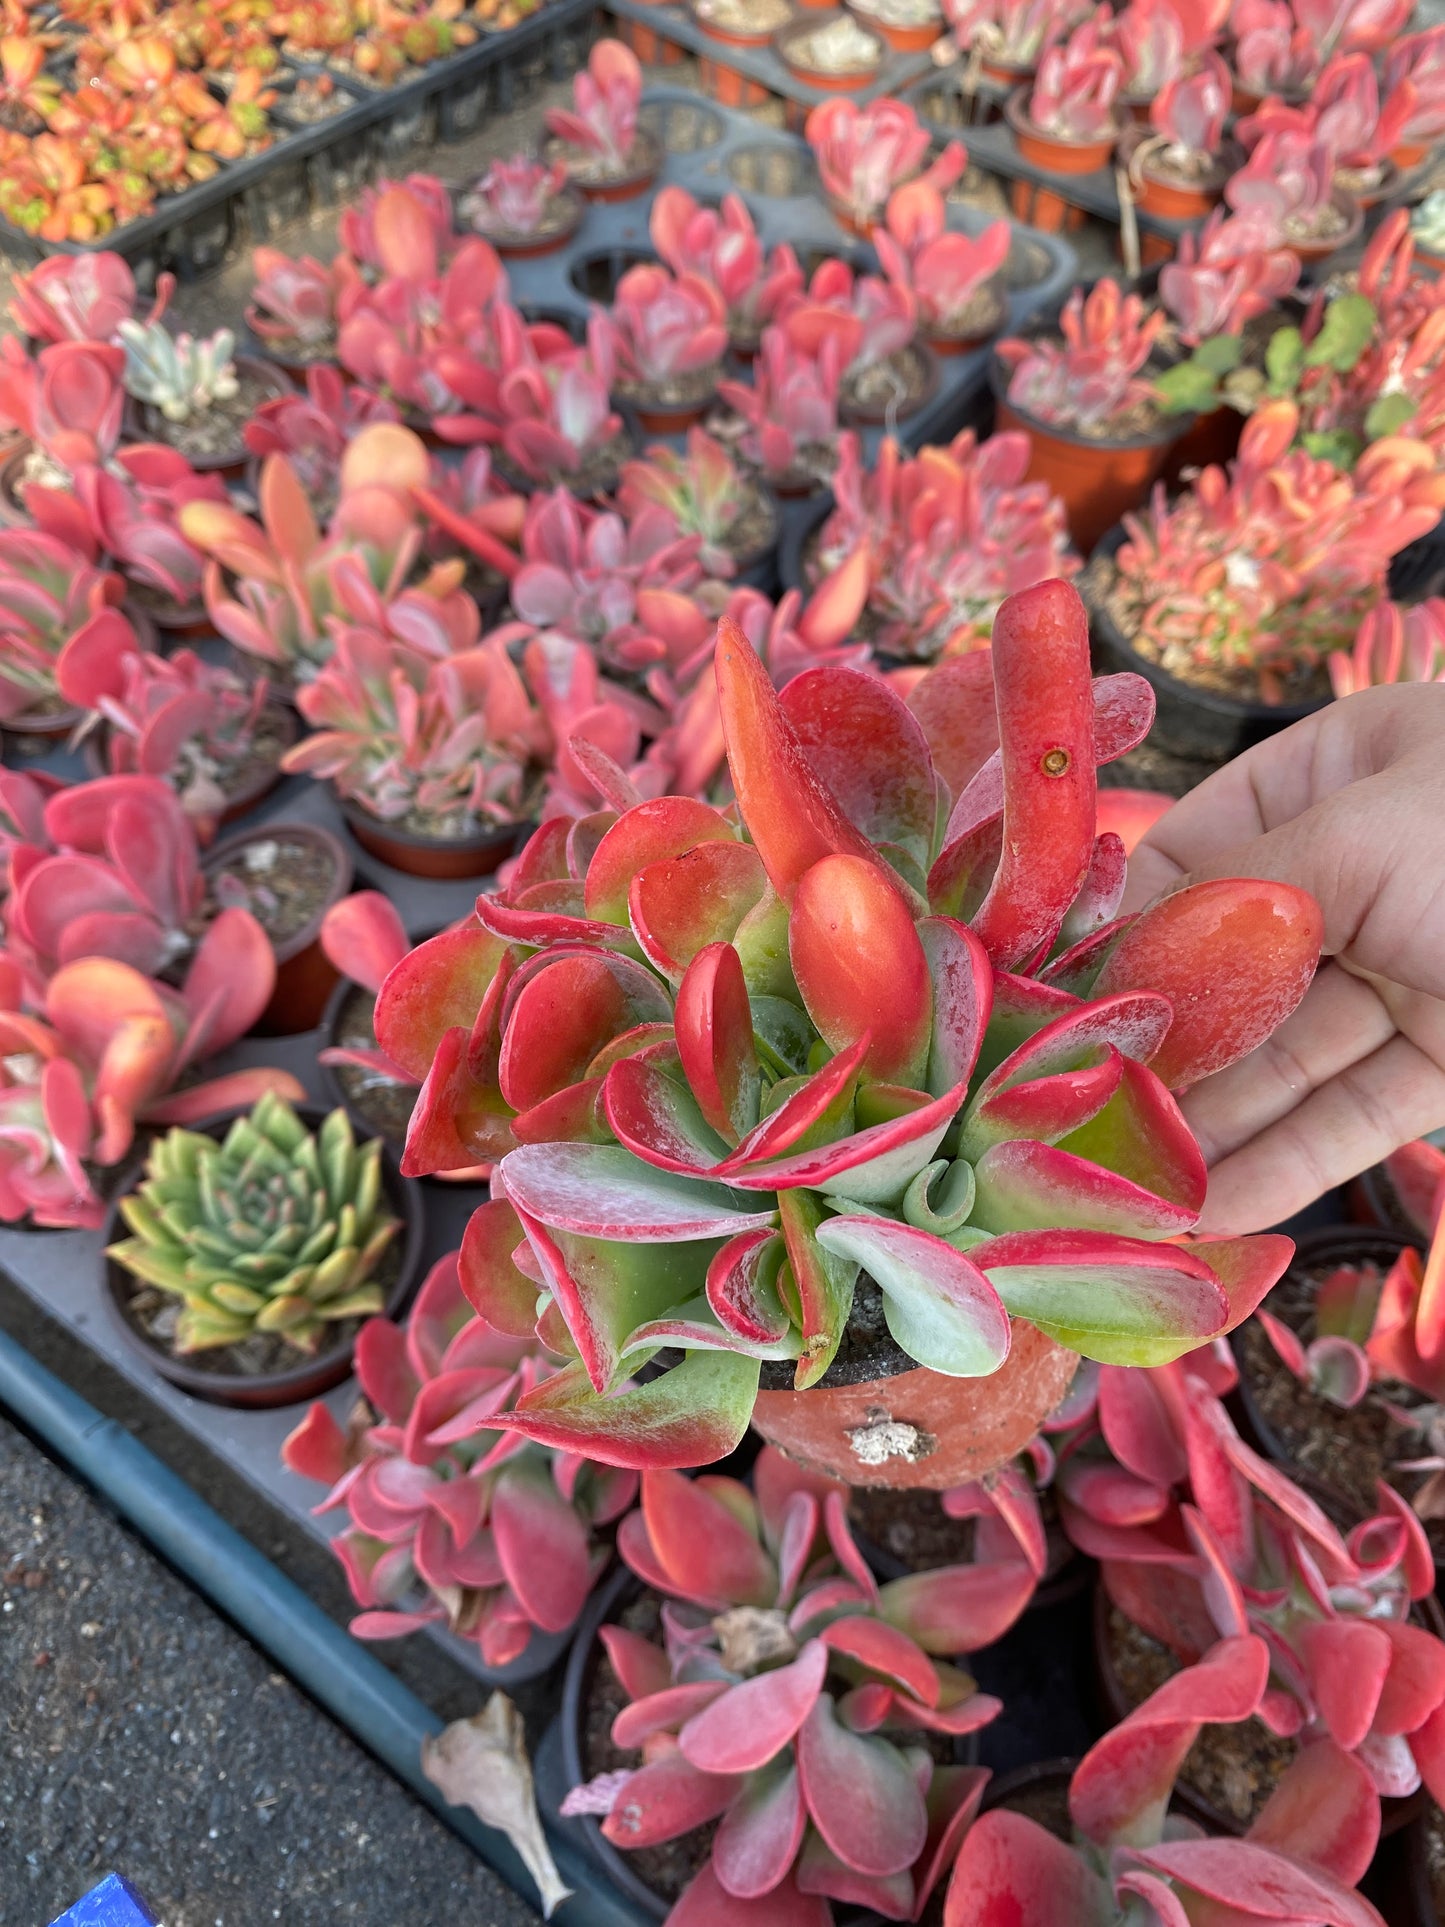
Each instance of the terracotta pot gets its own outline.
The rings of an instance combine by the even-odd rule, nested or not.
[[[1025,86],[1033,80],[1037,69],[1034,64],[1017,65],[991,60],[986,57],[980,63],[980,75],[993,83],[1015,90]]]
[[[958,1379],[917,1368],[892,1377],[843,1386],[759,1392],[752,1423],[764,1439],[808,1467],[854,1484],[942,1490],[983,1477],[1019,1452],[1067,1390],[1078,1359],[1025,1321],[1015,1319],[1010,1356],[998,1372],[984,1379]],[[904,1428],[894,1445],[880,1429],[887,1423]]]
[[[1233,113],[1237,118],[1252,114],[1260,105],[1263,97],[1260,93],[1242,84],[1237,77],[1231,76],[1231,104]]]
[[[1021,87],[1006,101],[1005,114],[1021,158],[1054,175],[1084,175],[1107,168],[1117,139],[1117,129],[1093,141],[1060,140],[1037,129],[1027,115],[1028,89]],[[1063,197],[1024,179],[1012,182],[1011,203],[1017,218],[1046,232],[1059,232],[1065,225],[1079,226],[1085,211],[1071,206]]]
[[[855,0],[851,0],[849,9],[861,23],[881,35],[894,50],[905,53],[925,52],[933,46],[944,30],[944,22],[941,14],[933,20],[915,25],[902,25],[892,24]]]
[[[365,851],[389,866],[408,875],[435,880],[449,880],[488,876],[513,853],[527,826],[518,825],[498,831],[485,831],[468,838],[439,838],[420,835],[393,824],[384,823],[346,799],[338,798],[348,829]]]
[[[217,475],[228,481],[243,480],[250,456],[239,436],[232,448],[210,455],[187,457],[196,472]],[[249,376],[268,390],[272,398],[286,397],[294,392],[294,384],[285,371],[272,360],[237,354],[235,361],[236,372]],[[157,409],[131,400],[126,409],[127,439],[163,443],[173,446],[165,432],[167,425]]]
[[[769,98],[767,89],[760,83],[717,60],[698,55],[699,86],[702,93],[724,106],[745,109],[762,105]]]
[[[1363,227],[1365,210],[1359,201],[1347,194],[1336,192],[1332,198],[1335,204],[1346,217],[1346,226],[1343,231],[1328,239],[1314,242],[1289,241],[1289,245],[1306,267],[1328,260],[1358,239]]]
[[[723,46],[742,48],[746,50],[762,50],[770,44],[774,33],[777,29],[767,28],[756,31],[750,31],[720,26],[693,8],[692,15],[695,24],[704,37]]]
[[[1402,172],[1411,170],[1423,163],[1431,150],[1431,142],[1401,142],[1391,150],[1389,157]]]
[[[1108,1728],[1116,1726],[1135,1709],[1115,1669],[1108,1633],[1109,1602],[1102,1577],[1096,1581],[1093,1600],[1093,1652],[1100,1711]],[[1170,1805],[1194,1820],[1210,1834],[1237,1838],[1245,1834],[1247,1824],[1218,1808],[1180,1779],[1175,1786]],[[1382,1796],[1380,1803],[1382,1837],[1394,1834],[1418,1816],[1428,1796],[1422,1787],[1415,1794],[1401,1798]],[[1445,1622],[1437,1601],[1431,1595],[1414,1607],[1411,1617],[1438,1637]]]
[[[1026,434],[1030,442],[1029,480],[1045,481],[1064,502],[1071,537],[1082,556],[1087,557],[1101,537],[1129,510],[1141,505],[1159,474],[1172,444],[1192,426],[1192,417],[1176,417],[1147,436],[1118,442],[1087,438],[1061,428],[1046,427],[1007,402],[998,362],[993,367],[996,402],[995,430],[1016,429]]]
[[[860,31],[871,35],[878,49],[880,59],[871,68],[849,73],[825,73],[793,57],[789,47],[815,30],[812,23],[795,23],[778,30],[773,39],[774,48],[791,73],[808,85],[825,92],[853,92],[869,86],[877,79],[888,51],[887,44],[873,27],[860,24]]]
[[[475,232],[484,239],[503,257],[515,259],[531,259],[550,255],[568,247],[575,238],[586,214],[586,201],[573,189],[569,187],[562,190],[570,205],[570,217],[563,226],[544,238],[523,235],[511,230],[488,232],[478,227]]]
[[[617,36],[631,49],[641,63],[649,65],[680,65],[686,57],[686,49],[677,43],[664,38],[651,25],[638,21],[619,18],[614,25]]]
[[[1147,164],[1141,170],[1142,177],[1136,192],[1136,205],[1139,211],[1159,219],[1178,220],[1203,219],[1221,201],[1226,174],[1219,169],[1217,181],[1213,174],[1200,184],[1186,185],[1152,171]]]
[[[213,1404],[249,1410],[272,1409],[295,1405],[317,1398],[344,1381],[351,1373],[352,1346],[344,1343],[311,1359],[299,1354],[297,1365],[270,1373],[231,1377],[201,1368],[147,1340],[123,1310],[135,1283],[128,1271],[103,1255],[104,1248],[126,1233],[118,1202],[136,1188],[144,1173],[145,1157],[134,1159],[117,1184],[104,1227],[101,1259],[104,1296],[128,1350],[151,1370],[187,1394]],[[407,1307],[420,1275],[424,1244],[426,1211],[423,1191],[417,1181],[403,1176],[391,1150],[382,1150],[382,1181],[391,1209],[403,1222],[394,1242],[401,1255],[397,1275],[386,1295],[384,1315],[397,1320]],[[190,1127],[219,1139],[232,1120],[245,1112],[229,1111]],[[296,1105],[297,1116],[314,1132],[327,1113],[318,1106]]]
[[[284,835],[288,840],[308,841],[326,853],[332,863],[332,881],[327,898],[304,928],[275,948],[277,980],[271,1000],[254,1030],[261,1035],[290,1035],[316,1027],[339,975],[320,948],[319,931],[325,912],[350,891],[353,862],[339,838],[317,825],[284,819],[256,826],[221,841],[205,857],[203,867],[206,874],[221,868],[248,845]]]
[[[641,430],[650,435],[681,435],[704,418],[716,399],[715,389],[698,401],[670,405],[653,398],[629,395],[614,395],[614,405],[620,403],[632,416]]]

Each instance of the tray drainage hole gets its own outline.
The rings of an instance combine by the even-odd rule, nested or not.
[[[730,179],[744,192],[772,198],[797,197],[814,193],[818,187],[818,177],[811,156],[768,143],[760,143],[740,148],[728,157],[726,164]]]
[[[643,102],[639,114],[639,122],[656,136],[666,151],[675,154],[696,152],[717,145],[725,134],[725,125],[722,116],[712,109],[699,103],[677,100]]]
[[[557,307],[521,302],[518,310],[527,324],[547,323],[559,327],[575,342],[582,343],[586,337],[586,319],[573,311]]]
[[[650,251],[616,248],[583,255],[569,270],[569,280],[578,293],[585,298],[607,305],[614,300],[618,281],[633,266],[657,261],[657,256]]]

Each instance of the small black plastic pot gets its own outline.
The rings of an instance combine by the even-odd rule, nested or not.
[[[532,827],[526,824],[481,830],[469,837],[451,838],[427,836],[377,818],[347,798],[337,799],[350,833],[367,853],[390,867],[408,875],[429,880],[453,880],[489,876],[512,854]]]
[[[1066,1793],[1080,1761],[1072,1756],[1037,1761],[992,1779],[986,1790],[981,1805],[981,1812],[1010,1807],[1021,1795],[1040,1789],[1056,1789]]]
[[[1300,1236],[1287,1274],[1299,1276],[1324,1267],[1371,1263],[1386,1271],[1413,1241],[1406,1236],[1363,1226],[1338,1226]],[[1339,1509],[1348,1509],[1342,1497],[1291,1458],[1288,1449],[1262,1413],[1243,1368],[1242,1339],[1237,1331],[1230,1341],[1241,1367],[1238,1383],[1229,1401],[1244,1437],[1262,1455],[1288,1472],[1295,1480],[1313,1485]]]
[[[810,541],[835,509],[835,499],[831,490],[824,490],[786,518],[779,550],[779,572],[783,590],[797,588],[806,600],[811,588],[805,573],[804,562]]]
[[[1442,1927],[1441,1916],[1436,1906],[1430,1866],[1430,1846],[1428,1836],[1428,1814],[1422,1813],[1390,1840],[1383,1840],[1364,1889],[1392,1927]]]
[[[304,928],[274,948],[277,967],[276,988],[255,1029],[261,1035],[291,1035],[315,1027],[338,976],[320,944],[320,928],[326,912],[349,892],[353,871],[351,857],[338,837],[316,824],[279,820],[238,832],[215,845],[206,855],[203,867],[207,873],[220,869],[248,844],[283,837],[310,842],[329,856],[334,876],[328,897]]]
[[[1095,667],[1100,672],[1129,671],[1144,677],[1155,691],[1156,711],[1151,742],[1174,755],[1221,764],[1327,705],[1327,695],[1304,703],[1274,705],[1234,698],[1181,681],[1135,650],[1107,610],[1097,600],[1091,603],[1091,629]],[[1114,528],[1099,544],[1095,554],[1110,559],[1125,540],[1123,528]]]
[[[144,1174],[146,1158],[144,1153],[132,1160],[115,1185],[104,1226],[102,1252],[102,1293],[130,1353],[179,1390],[209,1403],[250,1410],[275,1409],[319,1398],[351,1375],[353,1346],[342,1343],[314,1357],[301,1357],[295,1366],[270,1373],[231,1377],[205,1370],[145,1339],[123,1309],[136,1283],[125,1269],[105,1255],[105,1248],[125,1234],[119,1202],[134,1191]],[[401,1219],[399,1268],[385,1301],[384,1315],[396,1320],[408,1306],[421,1274],[426,1227],[424,1192],[416,1180],[403,1176],[390,1149],[382,1149],[383,1187],[392,1210]],[[231,1110],[191,1127],[219,1139],[243,1110]],[[309,1129],[315,1131],[328,1113],[319,1106],[296,1105],[296,1114]]]

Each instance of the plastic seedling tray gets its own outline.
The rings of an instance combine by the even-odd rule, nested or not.
[[[661,133],[666,159],[652,190],[623,203],[589,203],[583,222],[567,248],[546,256],[506,262],[513,299],[531,311],[584,321],[594,300],[608,299],[611,279],[636,260],[654,258],[647,226],[655,193],[664,185],[681,185],[702,202],[716,204],[728,191],[741,194],[766,247],[789,241],[807,266],[809,255],[840,255],[876,272],[874,251],[841,228],[821,200],[809,150],[802,138],[761,128],[748,115],[664,86],[646,91],[641,116]],[[1003,332],[1016,332],[1034,317],[1057,309],[1076,276],[1076,256],[1061,238],[1014,223],[1014,257],[1026,283],[1011,291]],[[939,358],[939,384],[932,401],[897,425],[897,437],[912,447],[948,439],[968,423],[986,389],[988,349]],[[950,202],[949,223],[974,234],[990,223],[989,215]],[[871,427],[858,431],[870,458],[887,428]],[[754,181],[790,189],[785,193],[759,191]]]
[[[1011,127],[1003,118],[970,122],[938,110],[938,100],[948,97],[961,104],[962,95],[956,76],[934,72],[910,83],[901,95],[914,108],[920,121],[941,139],[962,138],[972,162],[991,173],[1043,187],[1073,205],[1118,227],[1121,220],[1120,207],[1113,164],[1084,174],[1062,175],[1023,158]],[[1199,230],[1204,221],[1165,219],[1135,207],[1137,228],[1176,243],[1182,234]],[[1009,90],[981,83],[977,97],[1001,106]]]
[[[775,95],[810,106],[840,97],[835,90],[815,87],[800,79],[771,47],[743,48],[719,41],[705,34],[685,7],[646,0],[606,0],[609,14],[652,28],[658,36],[757,81]],[[873,81],[859,88],[847,90],[846,97],[859,104],[894,94],[931,68],[929,53],[905,54],[890,50]]]
[[[191,1398],[151,1371],[124,1340],[102,1285],[102,1233],[83,1231],[33,1231],[0,1226],[0,1266],[14,1282],[297,1525],[324,1543],[346,1522],[336,1513],[317,1519],[311,1512],[323,1489],[286,1471],[280,1460],[281,1443],[306,1411],[307,1402],[268,1411],[241,1411]],[[407,877],[376,861],[349,838],[334,799],[326,786],[296,777],[235,826],[249,830],[285,820],[319,823],[340,836],[354,858],[356,888],[377,888],[388,894],[412,932],[431,931],[468,913],[481,882],[434,883]],[[216,1062],[221,1069],[263,1064],[288,1069],[303,1082],[312,1101],[326,1101],[315,1064],[322,1033],[314,1031],[287,1038],[247,1038]],[[422,1277],[436,1259],[458,1247],[469,1215],[485,1194],[480,1186],[425,1184],[426,1224]],[[512,1668],[485,1669],[474,1645],[439,1631],[430,1634],[453,1660],[485,1681],[501,1684],[532,1676],[566,1647],[563,1636],[536,1641]],[[341,1423],[360,1394],[354,1379],[348,1379],[324,1398]],[[72,759],[46,758],[41,765],[69,775],[76,769]]]
[[[232,244],[238,217],[244,215],[253,238],[264,239],[311,206],[348,201],[376,172],[394,168],[434,142],[459,140],[476,131],[489,111],[501,112],[521,103],[543,77],[566,78],[583,62],[595,30],[594,0],[548,0],[536,13],[505,32],[482,32],[477,43],[388,87],[373,87],[331,67],[284,60],[276,78],[283,95],[273,112],[276,139],[260,154],[220,166],[214,177],[163,199],[154,209],[93,243],[40,241],[0,218],[0,252],[28,265],[54,254],[84,254],[107,250],[123,254],[145,287],[164,269],[192,281],[219,267]],[[329,72],[347,105],[323,121],[300,125],[285,118],[284,91],[296,76]]]

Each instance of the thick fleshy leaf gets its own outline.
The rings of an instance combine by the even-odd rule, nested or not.
[[[536,1331],[538,1290],[535,1282],[519,1271],[511,1255],[523,1241],[524,1231],[516,1213],[504,1199],[494,1199],[478,1207],[468,1221],[458,1257],[460,1286],[470,1304],[492,1327],[513,1337],[530,1338]]]
[[[825,1374],[838,1349],[850,1313],[857,1272],[856,1262],[820,1244],[817,1234],[824,1217],[822,1202],[808,1190],[783,1191],[779,1197],[781,1223],[788,1262],[784,1285],[789,1286],[798,1303],[803,1349],[795,1374],[795,1389],[802,1391],[817,1383]]]
[[[915,1872],[916,1889],[913,1919],[919,1919],[937,1883],[950,1871],[962,1840],[973,1823],[991,1775],[986,1767],[936,1767],[927,1792],[929,1828],[927,1844]]]
[[[683,1176],[709,1177],[725,1159],[731,1145],[708,1123],[692,1090],[679,1078],[633,1056],[613,1064],[601,1086],[602,1113],[613,1135],[626,1149],[651,1166]]]
[[[281,1448],[281,1457],[288,1470],[329,1487],[337,1483],[350,1468],[350,1452],[347,1436],[327,1407],[318,1401],[312,1404],[305,1417],[288,1435]]]
[[[1188,1231],[1198,1219],[1195,1211],[1177,1206],[1106,1168],[1054,1146],[1028,1140],[1013,1140],[991,1145],[975,1165],[976,1193],[971,1222],[993,1233],[1061,1227],[1161,1239]]]
[[[389,972],[378,994],[374,1020],[377,1041],[390,1058],[419,1083],[428,1075],[443,1034],[458,1025],[469,1032],[508,945],[470,921],[430,939],[408,952]]]
[[[726,1168],[727,1182],[740,1189],[778,1191],[806,1188],[824,1190],[861,1204],[891,1205],[900,1202],[909,1184],[932,1160],[957,1111],[960,1093],[954,1090],[931,1102],[909,1095],[909,1102],[917,1106],[833,1142],[764,1162]]]
[[[832,1696],[820,1694],[798,1733],[796,1743],[798,1767],[807,1808],[824,1841],[858,1873],[882,1878],[909,1869],[920,1854],[927,1838],[927,1813],[915,1776],[900,1751],[879,1737],[853,1734],[838,1721]]]
[[[858,1072],[865,1053],[866,1039],[835,1056],[810,1077],[803,1080],[748,1135],[724,1163],[723,1172],[729,1178],[750,1164],[779,1159],[801,1142],[815,1141],[820,1127],[830,1138],[837,1133],[831,1127],[841,1127],[853,1101]]]
[[[1171,1204],[1194,1220],[1202,1207],[1207,1183],[1207,1170],[1202,1150],[1167,1088],[1154,1072],[1127,1054],[1122,1058],[1120,1084],[1110,1100],[1085,1124],[1059,1141],[1059,1148],[1103,1167]]]
[[[1166,1843],[1137,1852],[1138,1861],[1184,1887],[1236,1911],[1236,1918],[1325,1923],[1330,1927],[1386,1927],[1380,1915],[1370,1903],[1325,1873],[1285,1857],[1269,1847],[1218,1839],[1195,1839]],[[1228,1912],[1215,1915],[1228,1921]]]
[[[737,841],[735,826],[709,805],[686,798],[667,796],[643,802],[622,815],[604,835],[587,869],[584,904],[587,918],[615,924],[626,924],[632,880],[649,866],[681,855],[703,842]]]
[[[1424,1628],[1405,1621],[1378,1621],[1391,1643],[1393,1652],[1390,1668],[1375,1711],[1374,1730],[1381,1735],[1412,1734],[1445,1700],[1445,1643]]]
[[[813,769],[855,827],[872,843],[900,845],[921,866],[927,864],[937,808],[935,782],[926,735],[915,716],[883,679],[854,669],[826,664],[795,677],[782,690],[779,703]]]
[[[921,1086],[927,1069],[933,1018],[932,990],[927,961],[909,908],[899,891],[874,862],[846,854],[823,858],[797,880],[789,927],[789,958],[809,1014],[831,1049],[837,1052],[872,1034],[863,1070],[870,1080]]]
[[[611,1039],[642,1024],[670,1022],[671,1002],[653,976],[629,959],[594,951],[539,957],[535,971],[519,971],[510,993],[498,1070],[500,1090],[514,1110],[523,1111],[584,1078],[597,1055]]]
[[[604,1464],[633,1468],[694,1466],[714,1462],[735,1448],[748,1428],[757,1391],[759,1361],[726,1352],[695,1352],[650,1383],[607,1398],[594,1393],[581,1364],[569,1365],[522,1397],[500,1425],[555,1449],[582,1452]]]
[[[1347,1751],[1357,1748],[1370,1730],[1392,1656],[1392,1648],[1384,1630],[1357,1616],[1342,1616],[1336,1619],[1307,1622],[1298,1629],[1294,1644],[1304,1663],[1319,1713],[1332,1738]]]
[[[1105,1365],[1098,1375],[1098,1418],[1104,1438],[1114,1456],[1139,1479],[1159,1488],[1183,1483],[1188,1475],[1188,1462],[1182,1440],[1183,1421],[1173,1380],[1167,1375]]]
[[[886,1323],[895,1340],[917,1363],[949,1376],[978,1378],[995,1372],[1007,1358],[1010,1342],[1009,1318],[995,1288],[967,1255],[947,1243],[913,1227],[876,1217],[832,1217],[821,1224],[814,1235],[825,1250],[856,1262],[874,1278],[883,1294]]]
[[[673,1022],[683,1073],[706,1121],[732,1146],[758,1122],[761,1083],[747,989],[737,951],[726,942],[708,945],[693,958],[678,989]]]
[[[502,1173],[508,1195],[517,1207],[555,1230],[565,1230],[593,1238],[640,1243],[695,1241],[730,1237],[746,1231],[769,1228],[776,1222],[772,1211],[748,1212],[737,1208],[724,1186],[677,1177],[649,1166],[620,1147],[557,1143],[519,1147],[504,1159]]]
[[[192,1021],[182,1047],[182,1060],[185,1064],[228,1048],[251,1029],[265,1010],[276,985],[276,963],[272,944],[256,918],[244,908],[223,909],[212,922],[197,946],[184,980],[182,996]]]
[[[839,803],[815,773],[801,742],[784,716],[768,673],[739,626],[725,616],[719,623],[715,654],[715,674],[729,767],[745,824],[776,892],[788,902],[802,875],[826,855],[847,854],[878,864],[872,845],[852,826]]]
[[[852,1908],[866,1908],[869,1914],[889,1920],[907,1920],[911,1915],[915,1890],[908,1870],[886,1877],[861,1874],[827,1846],[816,1832],[808,1832],[795,1876],[801,1892],[821,1894]]]
[[[1134,921],[1107,958],[1093,988],[1097,997],[1144,987],[1166,996],[1176,1013],[1167,1038],[1149,1063],[1171,1089],[1182,1089],[1238,1060],[1265,1040],[1298,1005],[1313,978],[1324,932],[1319,906],[1307,893],[1281,883],[1224,879],[1195,884],[1161,901]]]
[[[1081,1129],[1113,1096],[1123,1075],[1113,1057],[1143,1059],[1156,1053],[1169,1027],[1171,1015],[1167,1001],[1148,993],[1136,993],[1071,1007],[1036,1029],[981,1082],[971,1099],[960,1147],[965,1155],[980,1155],[989,1143],[1026,1135],[1050,1142]]]
[[[1256,1844],[1272,1847],[1322,1869],[1347,1886],[1354,1887],[1371,1865],[1379,1838],[1381,1814],[1378,1794],[1365,1768],[1353,1755],[1327,1738],[1316,1738],[1300,1748],[1246,1836]]]
[[[1111,1927],[1117,1917],[1109,1889],[1074,1850],[1033,1821],[1004,1807],[982,1815],[965,1835],[948,1889],[943,1927]]]
[[[625,1849],[636,1849],[671,1840],[715,1818],[729,1805],[737,1789],[736,1778],[702,1773],[677,1752],[672,1751],[643,1766],[627,1780],[611,1812],[602,1823],[602,1833],[613,1845]]]
[[[721,1821],[713,1840],[711,1865],[720,1885],[735,1899],[751,1900],[773,1892],[789,1873],[801,1844],[807,1819],[796,1766],[789,1752],[750,1777]]]
[[[671,1685],[634,1701],[623,1709],[612,1722],[611,1737],[614,1746],[625,1749],[641,1748],[655,1734],[673,1731],[729,1689],[726,1680],[707,1680],[679,1685]]]
[[[562,1498],[545,1466],[533,1463],[529,1460],[512,1460],[502,1469],[493,1491],[489,1519],[501,1563],[511,1590],[530,1620],[546,1632],[562,1632],[572,1625],[586,1601],[591,1579],[587,1528],[573,1507]]]
[[[815,1706],[827,1672],[828,1654],[821,1642],[809,1641],[792,1663],[745,1680],[687,1722],[679,1736],[679,1747],[689,1762],[708,1772],[736,1774],[756,1772],[784,1750]]]
[[[633,933],[649,960],[675,985],[698,952],[713,942],[732,942],[744,917],[762,901],[767,876],[756,851],[748,844],[732,841],[702,841],[678,856],[649,864],[632,878],[627,907]]]
[[[1187,1250],[1108,1234],[1062,1230],[1007,1233],[971,1250],[971,1261],[986,1274],[1012,1316],[1026,1318],[1061,1343],[1103,1363],[1162,1363],[1161,1350],[1181,1355],[1223,1330],[1229,1301],[1214,1271]]]
[[[424,1077],[409,1122],[402,1170],[408,1177],[463,1170],[505,1154],[513,1145],[509,1124],[510,1111],[495,1086],[472,1075],[469,1032],[458,1026],[442,1034]]]
[[[933,997],[933,1040],[927,1070],[926,1088],[935,1098],[966,1085],[972,1076],[988,1025],[993,999],[993,973],[985,950],[967,927],[948,917],[927,917],[916,928],[927,962]]]
[[[936,1671],[923,1651],[900,1629],[884,1621],[857,1616],[836,1619],[824,1628],[821,1637],[826,1646],[853,1659],[869,1671],[881,1675],[927,1706],[937,1705],[940,1687]]]
[[[943,1568],[904,1576],[879,1589],[882,1616],[929,1654],[940,1659],[981,1650],[1001,1638],[1025,1608],[1036,1586],[1033,1574],[1021,1559]]]
[[[957,797],[998,748],[998,719],[993,694],[991,654],[986,649],[944,659],[925,675],[908,694],[908,706],[920,722],[928,742],[934,767],[952,795]]]
[[[640,1699],[664,1691],[671,1683],[671,1670],[664,1651],[641,1636],[621,1626],[603,1626],[599,1633],[614,1673],[630,1701]]]
[[[1101,1847],[1149,1847],[1159,1839],[1176,1775],[1202,1724],[1239,1722],[1256,1710],[1269,1680],[1269,1653],[1264,1641],[1253,1635],[1219,1641],[1197,1664],[1169,1679],[1090,1749],[1075,1774],[1070,1789],[1070,1814],[1077,1829]]]
[[[791,1878],[764,1896],[754,1899],[742,1899],[726,1892],[719,1883],[711,1861],[702,1868],[673,1907],[669,1917],[670,1927],[832,1927],[832,1917],[826,1901],[822,1897],[800,1895]]]
[[[787,1248],[775,1233],[755,1230],[732,1239],[717,1253],[708,1268],[705,1288],[708,1303],[720,1323],[743,1338],[759,1344],[774,1344],[788,1332],[791,1321],[777,1290],[777,1274]]]
[[[714,1609],[743,1605],[762,1608],[774,1604],[778,1576],[772,1560],[749,1525],[737,1517],[718,1494],[701,1481],[684,1479],[674,1471],[646,1471],[641,1486],[641,1506],[652,1554],[668,1581],[668,1589],[706,1604],[718,1603]]]
[[[994,619],[992,647],[994,685],[999,717],[1004,803],[1003,845],[997,875],[971,926],[997,965],[1007,969],[1021,965],[1051,944],[1089,868],[1094,839],[1095,783],[1094,709],[1089,662],[1088,617],[1076,589],[1055,579],[1006,598]]]

